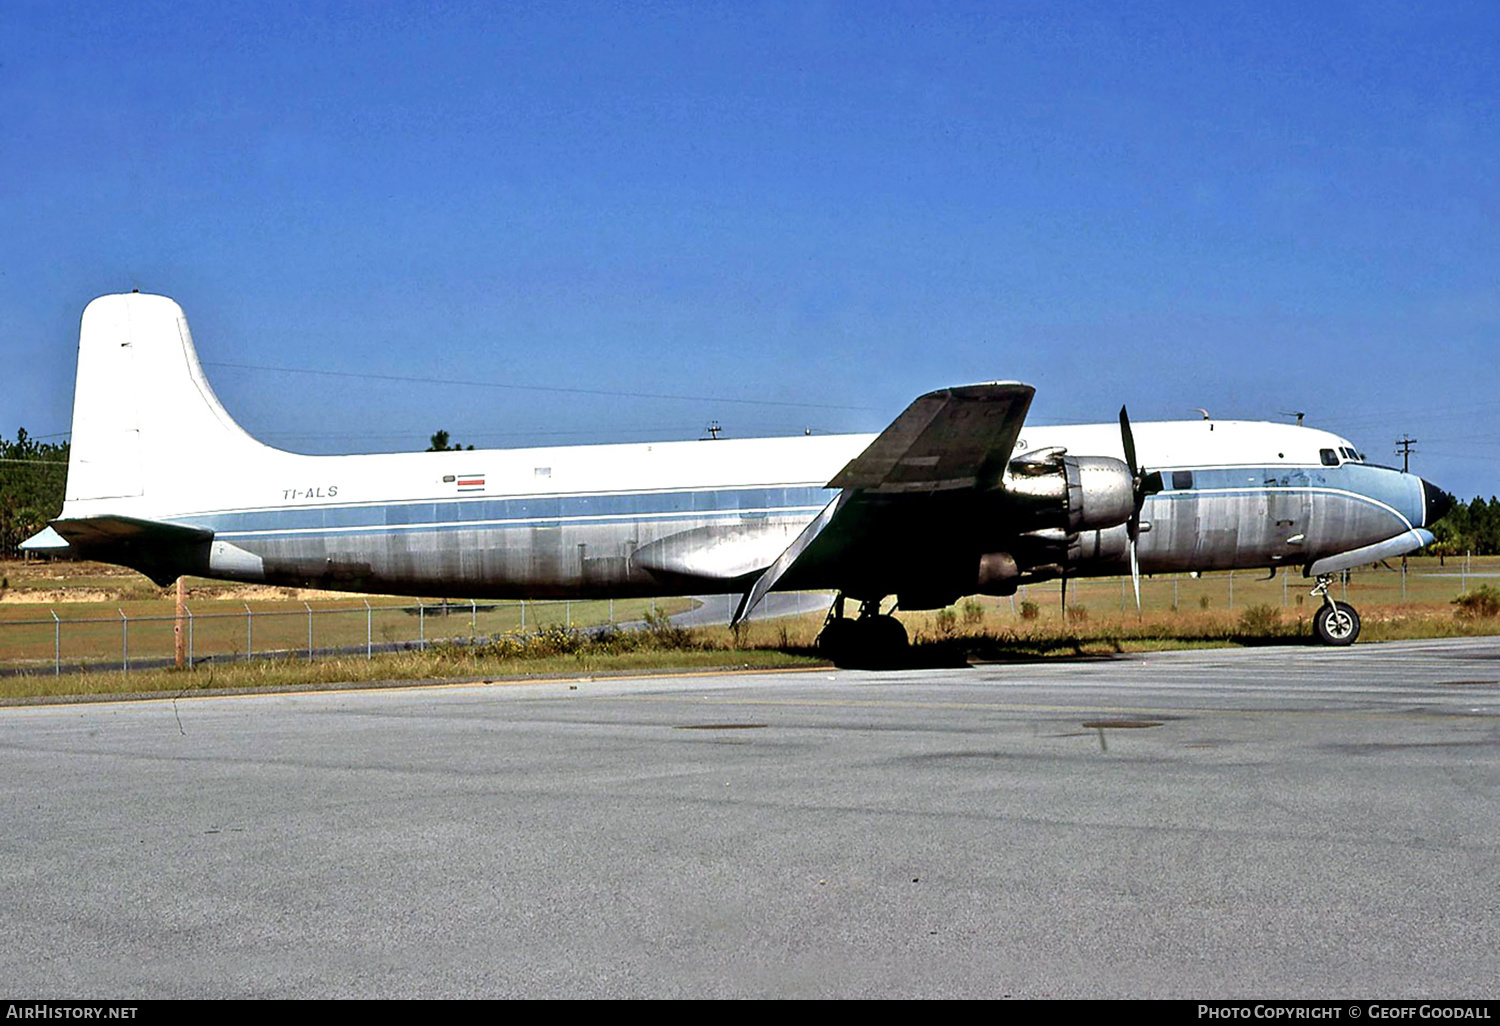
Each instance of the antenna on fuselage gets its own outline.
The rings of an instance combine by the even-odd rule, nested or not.
[[[1200,413],[1202,420],[1210,420],[1212,419],[1208,411],[1203,408],[1194,408],[1195,412]]]
[[[1295,417],[1296,425],[1300,427],[1304,425],[1305,411],[1279,411],[1280,415]]]

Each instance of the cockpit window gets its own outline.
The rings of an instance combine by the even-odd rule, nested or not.
[[[1193,488],[1193,473],[1189,470],[1180,470],[1172,472],[1172,488],[1176,490],[1186,490]]]
[[[1332,467],[1340,465],[1340,461],[1338,453],[1333,449],[1329,448],[1325,448],[1320,450],[1321,461],[1323,465]]]

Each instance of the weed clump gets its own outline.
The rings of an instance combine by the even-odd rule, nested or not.
[[[1282,632],[1282,613],[1277,607],[1265,604],[1251,605],[1239,616],[1238,627],[1241,636],[1256,638],[1279,636]]]
[[[1490,585],[1483,585],[1452,600],[1452,604],[1458,607],[1455,611],[1456,617],[1466,620],[1489,619],[1500,614],[1500,591]]]

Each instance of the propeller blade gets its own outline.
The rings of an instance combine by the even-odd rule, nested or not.
[[[1135,444],[1126,406],[1122,405],[1119,416],[1122,444],[1127,465],[1133,479],[1133,510],[1126,523],[1131,574],[1137,612],[1141,609],[1138,545],[1141,512],[1147,495],[1160,491],[1163,485],[1160,473],[1144,474],[1138,464]]]
[[[1136,539],[1132,537],[1128,543],[1132,581],[1137,612],[1141,612],[1140,574]]]
[[[1139,471],[1136,460],[1136,452],[1134,440],[1128,417],[1126,406],[1122,405],[1119,416],[1125,459],[1133,477],[1138,477]]]

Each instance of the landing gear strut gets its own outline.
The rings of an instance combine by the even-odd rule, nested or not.
[[[1324,644],[1336,646],[1348,646],[1358,638],[1361,628],[1360,618],[1356,610],[1346,603],[1334,601],[1328,591],[1334,579],[1333,574],[1323,574],[1318,576],[1318,583],[1312,590],[1311,594],[1322,598],[1323,602],[1314,617],[1314,630],[1319,640]]]
[[[820,653],[839,666],[875,668],[899,663],[910,646],[905,628],[894,616],[879,613],[880,599],[862,601],[857,619],[844,617],[844,595],[838,594],[816,643]]]

